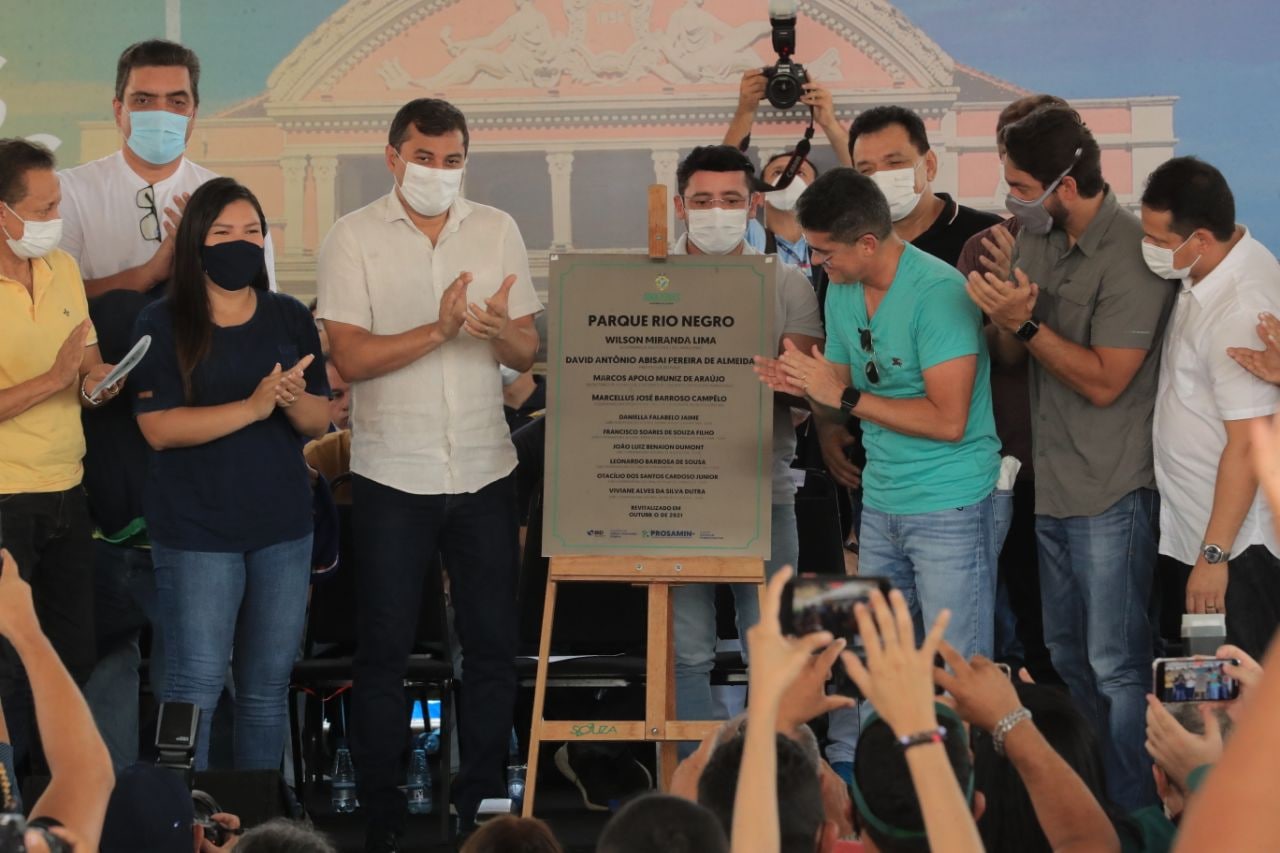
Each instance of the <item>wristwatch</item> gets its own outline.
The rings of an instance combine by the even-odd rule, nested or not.
[[[853,409],[858,405],[861,396],[861,392],[852,386],[847,386],[842,393],[839,409],[846,415],[851,414]]]
[[[1021,341],[1028,342],[1034,337],[1039,330],[1040,324],[1038,320],[1034,317],[1025,322],[1014,332],[1014,336]]]
[[[1207,544],[1202,544],[1201,553],[1206,563],[1213,565],[1220,564],[1227,561],[1228,555],[1219,545]]]

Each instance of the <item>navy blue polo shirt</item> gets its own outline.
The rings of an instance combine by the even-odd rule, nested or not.
[[[299,435],[282,409],[276,408],[270,416],[226,436],[198,446],[153,451],[144,492],[144,511],[151,541],[170,548],[193,551],[245,552],[300,538],[312,532],[312,495]],[[136,323],[134,339],[151,334],[152,342],[148,354],[128,379],[135,415],[187,406],[214,406],[247,399],[278,361],[286,370],[310,352],[315,358],[305,372],[307,393],[328,397],[328,385],[317,331],[307,308],[292,296],[257,290],[257,306],[252,318],[237,327],[214,327],[209,353],[193,372],[193,401],[185,402],[174,339],[170,299],[166,298],[144,309]]]

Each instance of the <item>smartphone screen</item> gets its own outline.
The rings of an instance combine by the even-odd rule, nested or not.
[[[1210,658],[1171,658],[1157,660],[1153,665],[1155,695],[1164,703],[1216,701],[1231,701],[1239,697],[1239,684],[1237,680],[1227,675],[1223,668],[1226,663],[1238,665],[1238,661],[1232,659]]]
[[[853,610],[858,602],[866,602],[872,590],[877,589],[886,594],[892,588],[887,578],[877,577],[851,577],[802,575],[791,580],[784,589],[780,617],[784,633],[797,636],[825,630],[837,637],[844,637],[852,648],[858,635],[858,630]]]

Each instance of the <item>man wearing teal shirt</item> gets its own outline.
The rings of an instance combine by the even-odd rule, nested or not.
[[[944,608],[953,613],[945,636],[964,656],[993,654],[996,563],[1001,539],[995,489],[1000,463],[991,405],[988,355],[981,329],[981,315],[967,298],[963,277],[950,266],[903,242],[894,234],[887,201],[870,179],[844,167],[823,175],[801,196],[797,211],[815,262],[824,265],[832,281],[826,300],[827,355],[788,348],[779,359],[758,359],[761,378],[776,390],[808,396],[818,414],[826,452],[836,452],[838,434],[849,417],[862,418],[867,461],[863,474],[864,508],[860,533],[860,563],[864,574],[889,578],[910,603],[920,632]]]

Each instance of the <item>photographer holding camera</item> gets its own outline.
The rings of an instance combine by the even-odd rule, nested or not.
[[[115,781],[110,758],[80,691],[37,622],[30,585],[20,577],[18,565],[7,550],[0,550],[0,635],[10,643],[26,669],[34,700],[37,724],[51,776],[48,786],[32,808],[26,823],[17,815],[0,815],[0,828],[5,831],[0,850],[97,850],[106,806]],[[0,791],[4,809],[9,810],[13,792]]]

